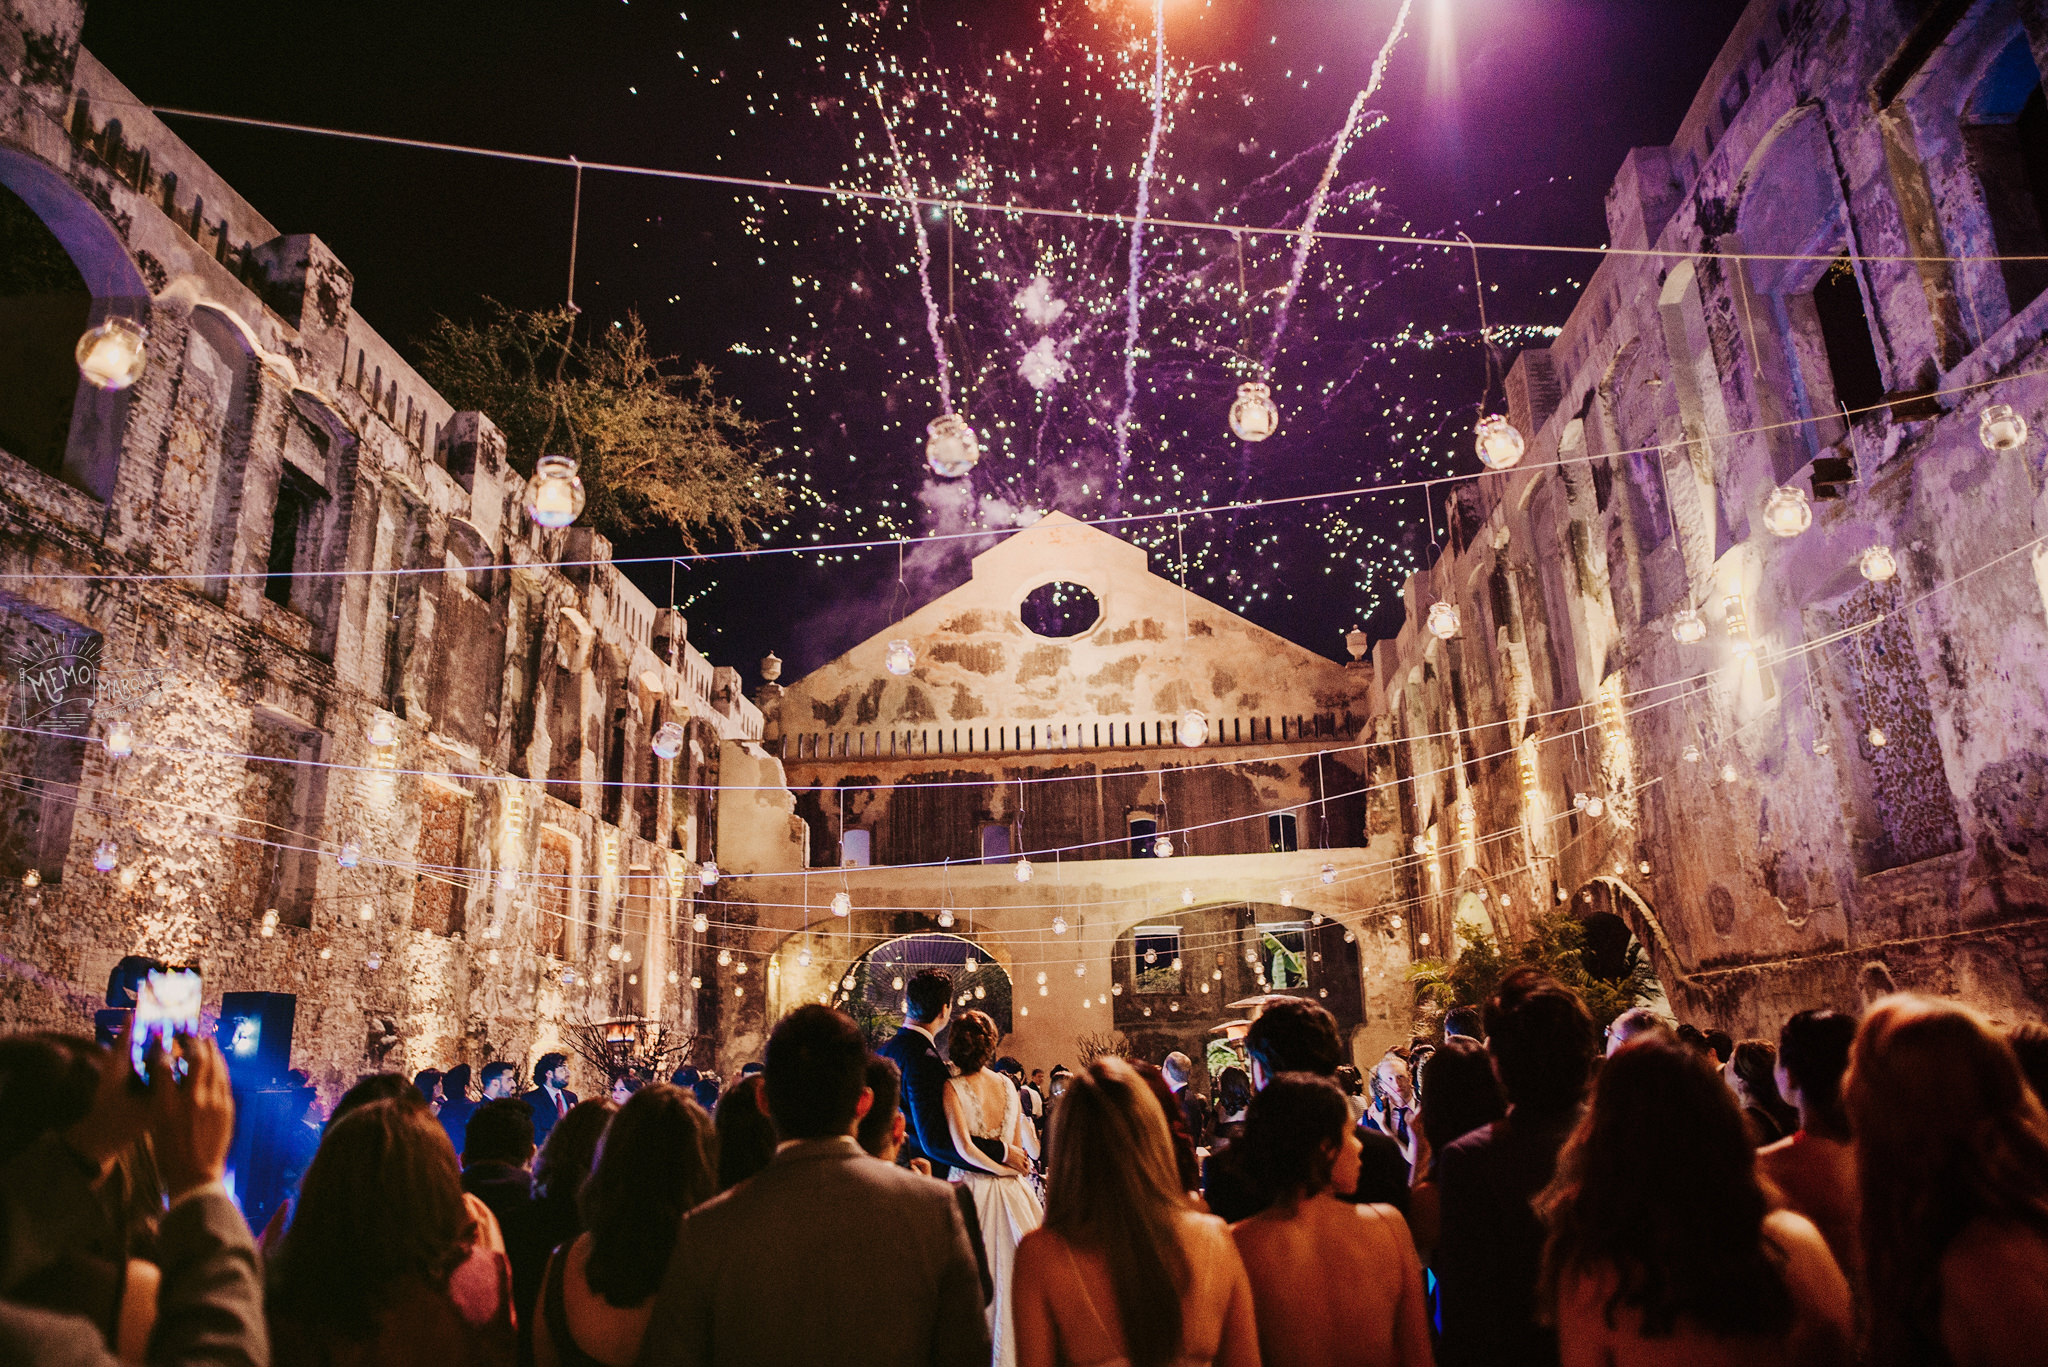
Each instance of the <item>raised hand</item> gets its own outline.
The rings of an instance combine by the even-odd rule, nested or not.
[[[223,1178],[234,1127],[234,1109],[227,1064],[216,1043],[208,1038],[180,1037],[179,1049],[190,1070],[182,1082],[172,1078],[172,1059],[163,1055],[152,1061],[149,1100],[149,1120],[158,1166],[172,1197]]]

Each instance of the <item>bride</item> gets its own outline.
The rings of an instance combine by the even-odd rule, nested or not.
[[[975,1167],[955,1169],[954,1178],[971,1189],[995,1295],[988,1311],[995,1348],[994,1367],[1009,1367],[1017,1361],[1011,1311],[1011,1284],[1018,1242],[1042,1223],[1042,1209],[1027,1176],[1038,1152],[1036,1129],[1024,1121],[1017,1092],[1007,1078],[986,1068],[1000,1038],[995,1024],[986,1013],[969,1009],[952,1018],[948,1051],[960,1074],[949,1080],[943,1099],[954,1148]]]

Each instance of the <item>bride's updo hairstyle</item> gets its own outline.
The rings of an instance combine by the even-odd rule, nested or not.
[[[980,1010],[966,1010],[954,1015],[950,1027],[948,1049],[950,1059],[959,1069],[962,1076],[971,1075],[983,1069],[993,1057],[999,1041],[999,1031],[991,1018]]]

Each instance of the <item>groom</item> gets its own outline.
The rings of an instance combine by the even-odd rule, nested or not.
[[[908,985],[906,1023],[879,1053],[897,1064],[902,1077],[901,1106],[907,1120],[908,1138],[897,1160],[903,1165],[920,1156],[928,1160],[934,1177],[946,1178],[953,1167],[975,1168],[954,1147],[945,1112],[943,1094],[951,1076],[934,1040],[950,1019],[952,996],[951,980],[935,970],[917,972]]]

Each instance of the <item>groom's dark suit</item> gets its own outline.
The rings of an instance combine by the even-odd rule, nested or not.
[[[898,1158],[902,1165],[919,1156],[929,1160],[934,1177],[946,1178],[953,1167],[973,1167],[955,1149],[945,1115],[943,1093],[951,1075],[932,1038],[916,1027],[905,1024],[879,1053],[897,1064],[901,1077],[901,1108],[907,1119],[906,1142]]]

